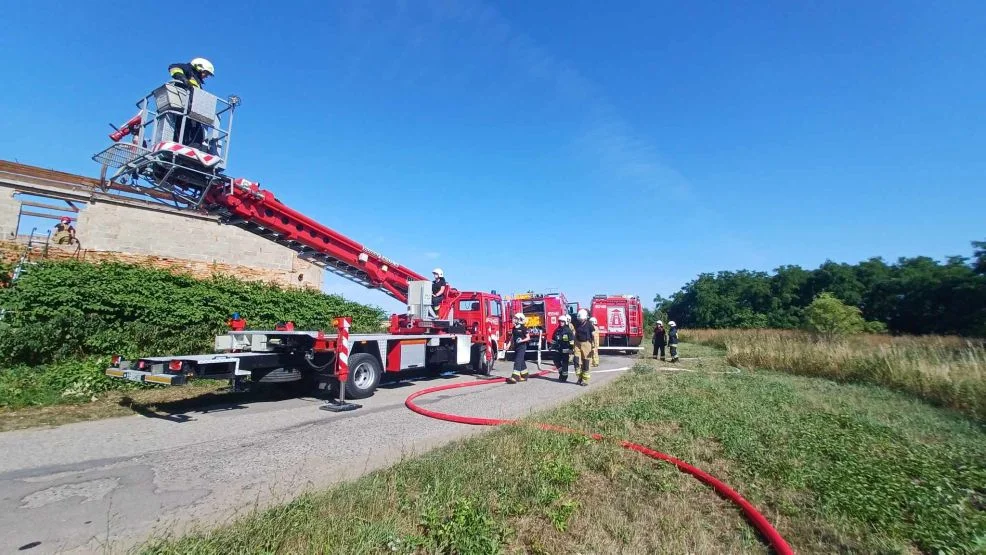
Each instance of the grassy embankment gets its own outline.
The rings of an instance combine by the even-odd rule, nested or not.
[[[980,421],[986,421],[986,346],[985,341],[943,336],[914,336],[860,335],[837,338],[819,337],[805,332],[773,330],[689,330],[682,333],[684,339],[726,350],[726,361],[738,367],[776,370],[800,375],[832,379],[844,383],[863,383],[874,384],[910,394],[933,404],[958,410]]]
[[[642,360],[631,373],[567,405],[532,419],[639,442],[689,461],[721,478],[756,505],[799,553],[981,552],[986,546],[986,435],[980,423],[955,411],[931,406],[912,395],[869,384],[840,384],[830,380],[769,371],[726,374],[725,352],[708,346],[683,345],[682,357],[709,357],[679,363],[694,372],[664,372],[654,361]],[[765,548],[734,508],[688,476],[615,445],[541,431],[522,425],[501,428],[479,437],[461,441],[321,493],[309,493],[284,506],[260,512],[221,529],[144,546],[147,553],[291,553],[440,552],[446,553],[683,552],[765,552]]]
[[[12,287],[0,288],[0,306],[6,311],[0,325],[0,430],[154,410],[155,405],[201,395],[222,386],[214,382],[188,388],[137,385],[103,375],[111,354],[121,354],[131,359],[143,356],[210,352],[214,336],[226,332],[226,320],[231,312],[241,312],[252,328],[272,329],[279,320],[294,320],[300,329],[331,329],[333,317],[345,314],[354,317],[354,330],[376,329],[383,315],[382,311],[317,291],[285,289],[273,285],[221,277],[205,280],[170,272],[117,263],[92,264],[68,261],[34,264]]]

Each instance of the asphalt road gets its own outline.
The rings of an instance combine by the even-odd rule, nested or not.
[[[319,488],[377,469],[467,435],[482,433],[489,429],[445,422],[417,415],[402,404],[411,392],[439,384],[478,379],[469,375],[418,379],[383,386],[357,410],[340,414],[317,410],[322,401],[312,398],[211,406],[163,417],[133,416],[70,424],[51,428],[0,433],[0,553],[122,552],[152,535],[179,533],[193,528],[221,524],[256,508],[288,500],[309,488]],[[574,386],[574,372],[566,385],[546,377],[515,385],[499,384],[441,392],[418,400],[419,405],[450,413],[514,419],[563,402],[597,388],[621,374],[633,361],[632,357],[604,356],[593,374],[591,387]],[[495,374],[509,375],[510,362],[498,361]]]

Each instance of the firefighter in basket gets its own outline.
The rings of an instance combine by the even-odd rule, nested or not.
[[[512,375],[505,382],[511,384],[527,381],[528,377],[528,372],[525,359],[528,343],[531,339],[529,331],[525,325],[526,317],[521,313],[516,313],[513,318],[513,326],[508,342],[508,347],[512,343],[515,357]]]
[[[434,278],[432,284],[432,308],[435,318],[439,317],[440,306],[448,292],[449,287],[444,277],[444,271],[440,268],[436,268],[432,271]]]
[[[567,381],[569,364],[571,352],[574,341],[574,331],[570,325],[570,317],[564,315],[559,318],[559,325],[556,329],[552,338],[556,352],[558,372],[560,381]]]
[[[579,309],[577,316],[577,323],[575,326],[575,355],[576,353],[575,366],[576,372],[578,377],[577,384],[583,386],[587,386],[590,378],[589,371],[593,350],[596,348],[594,336],[595,329],[588,317],[588,312],[584,309]]]
[[[204,90],[204,81],[214,75],[214,66],[210,61],[204,58],[198,57],[187,63],[175,63],[170,65],[168,69],[172,80],[188,90],[193,95],[196,88]],[[185,125],[185,134],[180,141],[178,135],[181,125],[175,125],[175,141],[185,145],[205,151],[211,151],[206,141],[206,128],[200,123],[187,118]]]

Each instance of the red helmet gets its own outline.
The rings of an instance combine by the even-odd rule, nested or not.
[[[61,222],[68,223],[72,220],[69,217],[65,216],[64,216],[61,218]]]

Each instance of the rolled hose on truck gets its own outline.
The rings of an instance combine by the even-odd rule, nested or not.
[[[624,440],[617,440],[621,447],[637,452],[654,459],[671,463],[681,471],[691,475],[712,488],[739,507],[752,525],[769,543],[778,555],[793,555],[793,551],[784,539],[755,507],[739,494],[724,483],[707,473],[685,462],[642,445]],[[458,415],[433,411],[419,406],[413,401],[422,396],[442,391],[504,382],[506,378],[495,378],[473,382],[449,384],[432,387],[416,392],[406,398],[405,405],[411,410],[424,416],[446,421],[471,425],[492,426],[515,423],[515,420],[475,417]],[[542,430],[586,436],[596,441],[603,441],[607,438],[599,434],[588,433],[549,424],[535,423],[534,426]],[[542,376],[551,372],[547,370],[532,374],[532,376]]]

